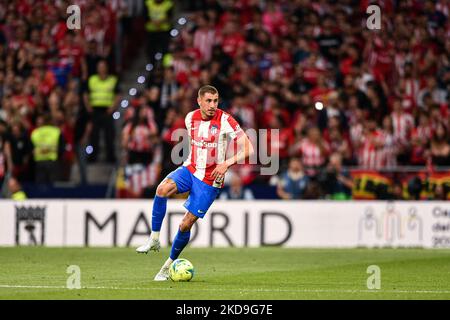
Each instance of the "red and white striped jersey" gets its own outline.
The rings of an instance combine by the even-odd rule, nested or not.
[[[157,185],[159,181],[160,177],[160,163],[154,162],[146,166],[140,164],[136,164],[126,165],[125,170],[125,186],[127,191],[132,195],[137,196],[141,196],[144,188],[149,187],[153,187]]]
[[[140,163],[128,164],[124,167],[124,188],[117,188],[119,193],[118,192],[120,198],[120,194],[125,197],[141,197],[143,190],[147,187],[156,187],[160,180],[161,165],[162,159],[162,149],[161,145],[152,146],[153,152],[154,150],[152,162],[150,164],[146,165]]]
[[[420,90],[420,85],[418,80],[417,79],[413,79],[409,78],[411,79],[402,79],[400,85],[403,87],[405,95],[414,99],[415,103],[417,100],[418,94]]]
[[[187,73],[190,69],[189,67],[183,59],[175,58],[172,63],[172,67],[174,68],[174,72],[178,77],[179,73]]]
[[[321,151],[320,147],[315,143],[311,142],[308,138],[304,138],[300,143],[298,147],[298,151],[301,155],[302,162],[307,169],[307,173],[314,175],[315,171],[310,168],[314,168],[319,167],[325,164],[326,158],[330,152],[330,148],[327,142],[323,140],[323,146],[325,150],[325,153]]]
[[[211,120],[206,121],[202,119],[200,109],[197,109],[187,114],[185,121],[186,126],[190,140],[190,152],[187,158],[183,164],[195,177],[209,185],[219,188],[223,186],[223,182],[214,181],[211,175],[217,164],[224,163],[227,149],[227,139],[230,138],[231,142],[243,135],[244,133],[235,119],[227,113],[219,109]]]
[[[385,159],[384,148],[377,148],[375,144],[376,143],[384,142],[384,137],[381,131],[377,130],[371,133],[368,133],[362,136],[362,143],[359,149],[358,155],[358,159],[359,165],[367,169],[378,169],[383,167]]]
[[[362,123],[354,123],[356,124],[352,124],[350,128],[350,140],[353,148],[357,148],[358,145],[361,140],[361,138],[363,134],[364,128]]]
[[[413,138],[420,138],[425,141],[427,141],[431,140],[433,133],[432,127],[429,125],[420,125],[412,129],[411,136]]]
[[[202,56],[203,62],[207,62],[211,59],[212,53],[212,49],[215,43],[215,30],[211,29],[198,29],[194,34],[194,38],[193,43],[195,48],[196,48],[201,52]]]
[[[411,131],[414,127],[414,119],[410,114],[406,113],[392,113],[391,117],[392,117],[393,126],[394,130],[394,135],[396,142],[402,145],[408,145],[411,133]]]
[[[402,98],[402,103],[403,111],[412,114],[416,108],[418,100],[418,94],[420,90],[420,87],[419,82],[417,79],[405,78],[400,80],[400,87],[401,87],[403,91]]]
[[[153,144],[150,138],[155,131],[152,131],[148,125],[144,124],[138,124],[137,126],[133,127],[132,123],[128,123],[123,130],[124,133],[128,134],[129,138],[127,145],[128,150],[139,152],[149,152],[152,150]]]
[[[383,161],[382,161],[384,166],[389,168],[396,167],[397,165],[397,147],[395,142],[395,138],[393,134],[389,132],[382,130],[381,133],[381,138],[384,142],[383,153]]]

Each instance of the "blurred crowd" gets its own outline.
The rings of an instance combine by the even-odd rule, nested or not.
[[[0,5],[0,187],[8,172],[19,181],[33,181],[39,183],[51,183],[55,181],[69,181],[71,177],[71,168],[77,162],[82,164],[80,182],[86,184],[86,155],[93,152],[86,148],[98,128],[90,102],[92,91],[88,81],[102,68],[118,76],[128,64],[140,40],[139,33],[131,37],[133,29],[139,27],[133,19],[134,13],[131,5],[141,2],[136,0],[97,1],[91,0],[60,1],[48,0],[17,0],[11,1],[1,0]],[[79,29],[69,29],[67,21],[71,17],[75,19],[79,18]],[[67,9],[72,5],[78,5],[80,16],[73,16],[75,11]]]
[[[146,24],[141,28],[147,35],[147,53],[150,66],[145,89],[126,101],[125,121],[121,134],[121,144],[126,154],[126,163],[150,167],[138,180],[152,186],[177,166],[170,159],[172,147],[177,143],[170,138],[176,129],[183,128],[185,115],[196,107],[197,90],[201,85],[210,84],[218,88],[221,98],[220,107],[233,115],[244,129],[279,129],[279,142],[272,143],[270,134],[264,138],[281,158],[280,174],[275,177],[259,175],[258,166],[248,164],[236,166],[230,176],[238,176],[242,184],[262,183],[276,185],[279,198],[317,198],[332,193],[337,198],[349,198],[353,182],[349,173],[343,168],[351,166],[371,170],[394,170],[400,166],[421,166],[429,169],[450,166],[448,91],[450,72],[449,8],[447,1],[387,0],[375,1],[381,10],[381,30],[368,30],[366,9],[373,1],[333,0],[205,0],[193,1],[143,0]],[[115,45],[117,20],[123,15],[120,4],[128,1],[78,1],[87,14],[86,23],[80,31],[68,31],[63,27],[67,1],[32,1],[3,1],[0,7],[0,118],[4,123],[0,124],[0,150],[11,149],[12,159],[0,158],[0,171],[11,160],[16,175],[20,176],[32,148],[31,134],[41,113],[49,112],[53,122],[64,134],[61,158],[70,166],[76,157],[77,143],[85,147],[89,126],[83,126],[75,135],[76,119],[90,120],[88,77],[96,73],[99,60],[108,62],[109,72],[117,74],[123,69]],[[322,188],[330,175],[334,177],[335,185]],[[296,195],[287,195],[288,184]],[[173,13],[177,6],[182,15]],[[85,100],[80,92],[87,93]]]
[[[294,179],[297,190],[296,198],[302,198],[301,185],[310,186],[307,197],[316,198],[331,193],[345,198],[353,184],[348,173],[336,174],[341,167],[351,166],[371,170],[394,170],[400,166],[420,166],[430,170],[450,165],[448,90],[450,76],[449,63],[450,43],[448,17],[449,9],[446,1],[375,1],[381,8],[381,30],[369,30],[366,26],[366,9],[371,1],[307,1],[259,0],[225,1],[205,0],[185,2],[185,7],[190,13],[173,24],[179,30],[169,43],[168,51],[154,70],[146,92],[147,102],[153,109],[164,142],[169,143],[170,132],[183,126],[183,117],[195,106],[196,90],[200,85],[211,84],[218,88],[221,98],[221,107],[233,115],[245,129],[280,129],[279,143],[271,143],[269,134],[268,143],[280,154],[282,168],[278,177],[263,177],[251,165],[241,165],[234,169],[244,185],[260,181],[279,185],[290,159],[304,170],[305,179]],[[314,182],[327,181],[330,172],[334,172],[337,191],[323,190],[323,184]],[[282,189],[278,188],[280,198],[287,198]],[[163,164],[169,167],[166,172],[172,169],[170,161]]]

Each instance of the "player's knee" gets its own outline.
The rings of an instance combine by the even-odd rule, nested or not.
[[[160,197],[167,197],[170,195],[171,189],[172,188],[170,184],[166,183],[162,183],[160,184],[159,184],[156,191],[156,195]]]
[[[158,186],[156,191],[156,195],[160,197],[167,197],[168,192],[166,187],[164,187],[166,186],[161,184],[159,185]]]

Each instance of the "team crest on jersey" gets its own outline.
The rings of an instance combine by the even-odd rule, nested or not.
[[[216,125],[212,125],[210,130],[212,135],[216,135],[217,134],[218,128]]]

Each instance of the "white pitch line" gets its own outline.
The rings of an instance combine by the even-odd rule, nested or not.
[[[241,293],[252,292],[283,292],[306,293],[410,293],[419,294],[423,293],[428,294],[450,294],[450,290],[377,290],[343,290],[321,289],[300,289],[296,290],[282,289],[227,289],[212,288],[210,289],[194,288],[143,288],[135,287],[131,288],[127,287],[116,287],[94,286],[87,286],[80,289],[101,290],[120,290],[143,291],[171,291],[175,290],[180,291],[213,291],[237,292]],[[70,290],[64,286],[28,285],[0,285],[0,288],[13,288],[36,289],[59,289]]]

